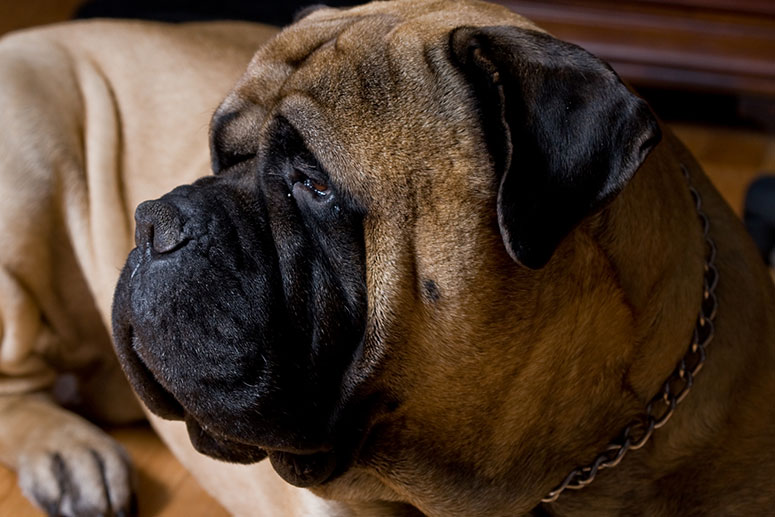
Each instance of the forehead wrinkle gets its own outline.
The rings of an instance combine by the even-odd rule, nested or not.
[[[428,88],[439,90],[438,79],[428,66],[421,40],[413,37],[396,49],[393,44],[377,46],[378,55],[371,52],[354,60],[341,55],[330,56],[331,53],[341,54],[331,45],[326,45],[287,81],[283,89],[282,104],[299,106],[298,99],[305,98],[305,109],[294,110],[297,127],[306,126],[301,132],[318,131],[319,122],[325,121],[326,137],[334,137],[335,146],[329,144],[319,151],[324,155],[320,162],[337,163],[332,151],[337,148],[363,167],[352,171],[344,177],[359,184],[348,188],[370,204],[372,195],[383,189],[374,187],[380,183],[370,176],[376,173],[389,178],[392,184],[406,182],[406,168],[418,167],[412,163],[413,150],[426,147],[429,143],[425,134],[433,127],[445,133],[459,123],[460,115],[448,113],[454,107],[446,105],[447,95],[428,95]],[[372,82],[372,99],[364,96],[364,88],[352,85],[365,80]],[[381,60],[374,67],[360,68],[356,65],[370,59]],[[385,36],[392,33],[392,28],[383,26]],[[301,117],[302,113],[311,118],[308,125]],[[341,116],[331,118],[328,113],[337,113]],[[438,161],[439,156],[425,156]],[[385,154],[390,154],[390,160],[385,160]],[[329,171],[335,174],[338,166]],[[385,37],[371,32],[374,37]],[[372,77],[364,79],[364,74]]]
[[[234,91],[253,104],[271,104],[273,96],[276,100],[283,86],[308,59],[317,54],[320,49],[336,39],[343,29],[358,20],[341,18],[309,21],[305,19],[284,29],[255,53],[248,65],[246,72],[235,85]]]
[[[382,188],[405,181],[409,169],[447,170],[457,155],[470,153],[477,136],[461,129],[477,122],[458,86],[456,75],[446,68],[445,35],[463,20],[474,24],[513,23],[523,21],[518,15],[504,16],[508,11],[501,7],[474,17],[468,16],[468,4],[464,2],[441,14],[430,8],[418,14],[369,12],[359,13],[332,10],[297,25],[321,27],[328,38],[315,37],[316,45],[308,45],[309,53],[301,58],[295,52],[291,52],[299,64],[274,91],[274,103],[283,103],[287,97],[306,97],[306,108],[296,112],[295,125],[304,134],[303,126],[308,125],[308,131],[317,132],[327,126],[328,144],[312,150],[335,176],[340,166],[350,171],[340,177],[359,184],[344,187],[369,204]],[[425,152],[440,137],[453,147],[440,155]],[[416,164],[411,159],[418,150],[427,163]],[[449,7],[449,3],[425,2],[425,7]],[[340,153],[350,157],[351,164],[340,163]],[[305,122],[303,114],[319,120]],[[378,181],[374,174],[390,180],[385,182]],[[319,136],[306,141],[320,141]]]
[[[373,42],[384,41],[387,35],[397,26],[403,23],[404,19],[393,14],[374,14],[374,15],[359,17],[357,22],[348,26],[342,31],[336,39],[336,46],[338,50],[345,52],[349,50],[362,50],[363,48],[371,46],[368,42]]]
[[[256,103],[266,102],[270,91],[277,92],[288,77],[332,42],[339,51],[361,53],[377,37],[394,46],[393,36],[448,31],[465,21],[466,25],[486,25],[509,24],[537,29],[529,21],[501,6],[463,2],[451,4],[447,1],[429,0],[393,0],[395,1],[364,5],[345,10],[329,8],[316,11],[284,30],[257,52],[248,67],[248,73],[243,82],[246,87],[241,89],[247,97],[256,97]]]
[[[320,102],[325,97],[336,96],[335,87],[338,82],[337,77],[345,73],[347,67],[337,66],[339,73],[333,73],[332,68],[340,63],[351,65],[354,70],[369,61],[369,54],[376,52],[384,54],[383,45],[371,44],[376,39],[381,39],[381,34],[387,33],[402,20],[392,15],[380,14],[357,16],[342,16],[338,10],[331,10],[339,16],[318,20],[314,20],[309,24],[302,22],[289,28],[288,37],[292,36],[292,31],[297,25],[307,29],[330,24],[337,28],[333,34],[327,31],[326,38],[316,38],[316,43],[307,47],[307,53],[302,56],[293,50],[284,49],[281,41],[276,42],[284,56],[273,61],[282,62],[287,74],[276,87],[277,97],[280,98],[303,89],[303,84]],[[264,60],[264,66],[273,64],[271,58],[256,55],[255,61]],[[310,81],[307,76],[313,76]]]
[[[370,179],[358,165],[357,153],[341,135],[335,122],[329,114],[331,111],[322,106],[305,90],[291,92],[278,103],[275,114],[283,116],[298,132],[308,150],[326,171],[334,183],[339,188],[358,205],[362,206],[369,203]]]

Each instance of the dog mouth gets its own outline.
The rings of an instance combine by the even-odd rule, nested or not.
[[[200,452],[220,460],[237,463],[254,463],[268,457],[278,475],[300,488],[321,484],[345,471],[353,463],[352,437],[361,427],[352,428],[355,390],[347,382],[365,332],[365,282],[357,273],[340,279],[329,262],[310,253],[290,252],[275,240],[262,197],[244,184],[208,177],[194,184],[181,186],[159,199],[142,203],[137,209],[136,247],[129,253],[114,293],[112,326],[117,357],[134,390],[151,412],[165,419],[185,421],[192,445]],[[305,251],[314,248],[305,232],[296,232],[294,242],[304,240]]]
[[[336,454],[332,451],[328,451],[302,455],[280,451],[268,451],[268,457],[275,472],[286,481],[298,487],[309,487],[323,484],[331,478],[336,470],[337,462]]]
[[[331,478],[337,466],[337,459],[334,450],[326,450],[317,452],[269,450],[253,445],[243,443],[221,436],[208,433],[195,419],[187,415],[185,419],[188,433],[193,445],[198,451],[220,460],[235,463],[255,463],[268,457],[275,472],[287,482],[298,487],[308,487],[322,484]]]
[[[131,370],[130,378],[135,389],[150,411],[164,419],[184,421],[192,445],[199,452],[215,459],[231,463],[246,464],[256,463],[268,458],[277,474],[287,482],[298,487],[309,487],[323,484],[334,476],[338,464],[337,455],[333,448],[328,446],[299,448],[295,447],[284,447],[278,448],[246,442],[237,437],[224,434],[203,423],[184,407],[170,391],[165,388],[134,350],[138,339],[131,324],[116,328],[116,346],[125,369]]]

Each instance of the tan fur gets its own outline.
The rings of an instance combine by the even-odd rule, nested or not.
[[[473,104],[454,82],[444,54],[449,30],[460,25],[531,24],[497,7],[470,2],[388,2],[342,12],[321,9],[262,48],[225,103],[226,109],[255,103],[264,111],[283,113],[301,132],[337,184],[370,207],[365,226],[370,326],[362,374],[375,392],[391,393],[400,403],[398,409],[377,419],[354,472],[315,490],[323,496],[342,499],[379,498],[409,502],[428,515],[516,515],[528,511],[574,467],[590,462],[650,400],[687,349],[700,302],[704,251],[701,229],[679,164],[687,164],[711,217],[722,273],[718,330],[707,367],[671,424],[657,432],[652,443],[582,492],[563,495],[552,512],[682,514],[687,508],[761,511],[775,495],[769,486],[773,468],[773,417],[768,401],[773,389],[773,290],[742,228],[682,147],[668,134],[632,182],[608,209],[585,222],[564,242],[548,266],[536,272],[520,267],[506,256],[495,221],[495,185]],[[748,487],[725,488],[720,472],[747,473]],[[422,294],[426,278],[437,283],[441,299],[436,303]],[[726,420],[732,412],[745,411],[755,422]],[[762,371],[749,385],[749,369]],[[743,433],[759,441],[734,440]]]
[[[372,391],[390,394],[397,406],[372,420],[365,447],[350,472],[313,491],[336,504],[280,483],[266,462],[248,467],[220,464],[194,453],[180,424],[154,421],[163,438],[209,491],[237,515],[397,515],[418,510],[433,516],[518,515],[530,512],[570,469],[590,462],[650,400],[688,347],[702,293],[703,235],[679,165],[687,165],[711,222],[720,272],[718,329],[697,384],[670,421],[643,450],[630,453],[619,467],[603,472],[586,490],[566,494],[543,510],[555,515],[762,515],[773,507],[775,460],[775,291],[743,228],[687,152],[668,132],[624,191],[603,211],[585,221],[565,240],[545,268],[533,272],[514,263],[504,249],[495,218],[495,182],[474,102],[449,66],[446,48],[449,31],[461,25],[533,25],[504,9],[480,2],[406,1],[374,3],[347,11],[319,9],[262,47],[219,109],[243,111],[234,137],[259,137],[262,116],[277,111],[293,122],[336,184],[369,206],[365,229],[369,305],[367,339],[361,372]],[[4,132],[0,141],[33,148],[15,156],[49,158],[33,150],[50,145],[75,155],[70,181],[64,169],[42,174],[44,182],[58,177],[54,204],[64,215],[44,205],[41,218],[56,213],[74,244],[77,262],[104,318],[109,313],[109,294],[130,241],[130,210],[137,203],[206,172],[205,120],[217,99],[235,79],[236,62],[259,37],[257,33],[225,31],[241,43],[239,50],[225,39],[218,44],[233,50],[233,60],[217,58],[195,42],[175,40],[191,65],[177,68],[148,49],[161,91],[136,82],[155,74],[121,74],[133,54],[77,46],[77,69],[93,70],[96,51],[100,73],[77,77],[98,92],[101,77],[109,77],[113,96],[93,94],[120,115],[104,130],[86,131],[85,141],[104,139],[94,160],[113,165],[96,177],[78,154],[83,118],[46,120],[35,144],[28,143],[32,130]],[[53,261],[43,257],[16,291],[21,315],[28,315],[23,293],[36,290],[50,296],[49,280],[38,272]],[[81,97],[58,101],[63,109],[84,113]],[[91,30],[85,26],[57,38],[79,41]],[[439,299],[427,296],[426,279],[438,285]],[[24,188],[20,195],[38,195],[46,188]],[[19,201],[21,207],[40,206],[40,199]],[[1,232],[16,247],[19,233]],[[58,69],[54,59],[37,70]],[[37,236],[25,245],[46,247]],[[185,99],[159,92],[186,92]]]
[[[115,282],[124,259],[132,245],[133,209],[139,202],[208,173],[207,127],[212,111],[242,71],[255,49],[276,30],[255,24],[223,23],[175,26],[128,22],[80,22],[12,34],[0,40],[0,201],[0,461],[18,471],[22,488],[34,501],[37,495],[56,501],[60,488],[52,473],[52,455],[59,452],[80,487],[82,503],[106,511],[101,477],[92,450],[101,456],[113,509],[128,504],[131,477],[124,452],[111,438],[79,416],[59,408],[47,393],[58,374],[69,372],[79,379],[80,406],[88,416],[116,424],[143,416],[115,360],[106,329]],[[66,497],[59,507],[64,516],[78,512]]]

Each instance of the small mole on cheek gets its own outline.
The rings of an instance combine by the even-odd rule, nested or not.
[[[441,294],[437,285],[433,280],[429,279],[425,279],[423,282],[423,288],[424,294],[427,299],[432,302],[436,302],[441,298]]]

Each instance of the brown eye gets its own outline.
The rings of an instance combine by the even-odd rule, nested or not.
[[[292,191],[306,194],[306,197],[313,193],[313,199],[320,201],[326,201],[332,198],[333,192],[326,180],[321,178],[319,173],[312,168],[302,167],[293,167],[289,172],[289,179]]]
[[[324,184],[318,182],[308,177],[303,180],[303,185],[316,194],[320,196],[324,196],[328,194],[328,186]]]

